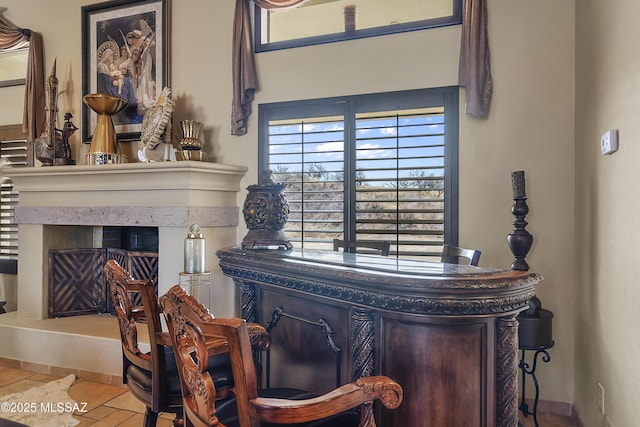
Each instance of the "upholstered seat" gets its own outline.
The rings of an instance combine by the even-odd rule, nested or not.
[[[232,387],[233,383],[230,361],[227,353],[210,357],[207,369],[212,375],[217,388],[222,388]],[[169,346],[164,347],[166,370],[167,392],[171,399],[174,397],[181,399],[182,393],[173,348]],[[126,374],[128,382],[130,382],[150,393],[152,392],[152,372],[146,370],[136,365],[130,365]]]

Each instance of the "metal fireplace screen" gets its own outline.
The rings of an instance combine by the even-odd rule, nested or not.
[[[49,250],[49,318],[112,312],[112,306],[103,272],[104,265],[109,259],[114,259],[131,273],[135,279],[151,279],[156,287],[157,294],[158,252],[143,252],[112,248],[97,248],[93,249],[75,249]],[[135,305],[141,301],[134,301]]]

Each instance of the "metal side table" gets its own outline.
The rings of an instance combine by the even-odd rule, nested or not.
[[[536,370],[539,356],[542,355],[541,361],[547,363],[551,360],[551,356],[547,350],[554,346],[554,342],[552,338],[552,320],[554,316],[552,312],[541,308],[540,300],[535,296],[529,303],[529,309],[523,312],[518,316],[519,324],[519,348],[521,352],[519,367],[522,373],[522,386],[521,401],[519,407],[525,417],[533,415],[535,427],[539,426],[537,418],[537,408],[539,397],[539,385],[536,374]],[[533,412],[529,411],[529,405],[526,401],[526,376],[530,375],[535,386],[535,397],[533,403]],[[531,366],[526,360],[526,351],[535,351]]]

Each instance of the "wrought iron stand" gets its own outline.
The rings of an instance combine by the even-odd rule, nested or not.
[[[539,354],[542,354],[542,361],[548,363],[551,359],[550,355],[547,349],[553,347],[554,343],[552,341],[551,344],[547,346],[540,347],[535,350],[531,367],[526,361],[525,356],[527,349],[521,348],[521,358],[519,363],[519,367],[522,372],[522,396],[519,408],[523,413],[525,417],[529,415],[533,415],[534,423],[536,427],[538,427],[537,412],[537,408],[539,396],[539,386],[536,374],[537,363]],[[533,412],[529,412],[529,406],[525,398],[526,382],[526,375],[530,375],[535,385],[535,396],[533,404]]]

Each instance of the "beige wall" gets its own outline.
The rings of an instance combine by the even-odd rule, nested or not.
[[[504,239],[512,229],[510,171],[525,169],[530,210],[527,221],[536,241],[527,259],[532,268],[546,278],[537,290],[545,308],[553,310],[555,347],[551,350],[552,362],[538,367],[542,400],[574,402],[574,311],[577,290],[574,263],[574,12],[575,0],[501,1],[489,0],[490,37],[495,92],[489,120],[467,119],[462,113],[460,125],[460,244],[483,250],[481,264],[507,268],[513,260]],[[175,119],[192,118],[205,122],[205,148],[217,161],[250,167],[242,186],[257,182],[257,105],[265,102],[452,85],[456,85],[460,30],[459,26],[265,53],[256,56],[261,89],[257,94],[247,136],[230,137],[231,71],[231,30],[235,1],[173,0],[172,87],[177,104]],[[44,33],[47,70],[57,56],[59,80],[66,93],[60,95],[60,111],[71,111],[80,125],[81,89],[81,33],[80,6],[94,1],[68,0],[61,2],[30,0],[26,8],[24,0],[5,0],[6,16],[19,25]],[[592,405],[594,385],[591,377],[582,396],[581,405]],[[77,143],[76,158],[82,159],[86,146]],[[0,92],[0,110],[7,108],[4,93]],[[595,140],[600,128],[588,135]],[[578,346],[581,353],[595,351]],[[245,234],[239,229],[238,239]]]
[[[640,205],[640,198],[637,186],[640,181],[640,171],[638,167],[640,124],[638,113],[640,109],[640,57],[638,53],[640,3],[632,0],[612,2],[585,0],[576,2],[576,246],[577,271],[575,351],[577,355],[575,366],[575,404],[588,426],[599,426],[602,419],[595,402],[596,385],[599,381],[605,387],[605,410],[616,427],[638,425],[638,407],[640,403],[640,375],[637,368],[640,357],[639,309],[640,293],[638,274],[635,270],[635,250],[640,242],[640,233],[635,222]],[[601,156],[598,145],[600,137],[607,129],[618,129],[620,150],[610,156]]]

